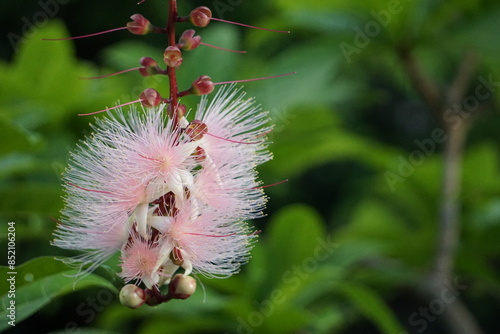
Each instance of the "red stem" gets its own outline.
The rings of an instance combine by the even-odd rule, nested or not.
[[[178,124],[177,107],[179,103],[178,89],[176,77],[176,69],[173,67],[168,67],[167,71],[169,77],[171,108],[172,114],[171,116],[175,126]],[[167,30],[169,46],[176,46],[175,26],[177,19],[177,4],[176,0],[169,0],[169,13],[167,25],[166,30]]]

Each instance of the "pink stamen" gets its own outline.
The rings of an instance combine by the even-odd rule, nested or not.
[[[192,233],[186,233],[184,234],[191,235],[201,236],[212,237],[229,237],[235,235],[237,235],[237,233],[233,233],[228,235],[210,235],[206,234]]]
[[[109,194],[113,195],[113,193],[105,191],[101,191],[97,190],[87,189],[76,185],[72,183],[68,182],[68,184],[76,188],[87,191],[99,193]]]
[[[73,37],[64,38],[54,39],[43,38],[42,40],[51,41],[56,41],[71,40],[95,36],[112,32],[117,31],[124,30],[128,28],[126,27],[118,27],[120,28],[116,28],[104,31],[91,34]]]
[[[286,179],[284,180],[283,180],[273,184],[267,185],[251,188],[252,189],[264,189],[270,187],[279,185],[289,181],[290,180]]]
[[[104,112],[118,108],[124,106],[136,103],[143,101],[142,99],[137,99],[139,100],[132,101],[127,103],[121,104],[117,106],[113,107],[98,111],[85,114],[78,114],[78,116],[87,116],[96,114]]]
[[[256,78],[239,80],[230,81],[220,82],[214,83],[214,85],[219,85],[233,83],[247,82],[254,81],[270,79],[296,74],[298,72],[289,72],[291,73],[287,73],[273,76],[264,77],[260,78]]]
[[[262,141],[258,142],[244,142],[232,140],[225,138],[217,136],[207,132],[206,134],[216,138],[219,139],[234,143],[241,144],[257,144],[262,143]]]
[[[247,189],[251,190],[260,189],[264,189],[269,187],[276,186],[289,181],[290,180],[286,179],[279,182],[273,184],[261,186],[249,188]],[[236,188],[226,188],[221,190],[228,191],[238,191],[242,189]]]
[[[283,33],[290,33],[290,31],[272,30],[274,29],[263,28],[245,24],[240,23],[216,18],[211,17],[210,19],[213,20],[222,22],[227,23],[233,24],[245,27],[252,28],[274,32]]]
[[[139,156],[145,159],[157,162],[162,162],[161,160],[147,157],[140,154],[139,155]]]
[[[253,137],[253,138],[257,138],[256,139],[267,135],[273,131],[272,127],[271,129],[260,134]]]
[[[235,53],[239,53],[244,54],[242,53],[247,53],[247,51],[232,50],[230,49],[224,48],[209,44],[201,42],[200,44],[203,45],[213,48],[221,50]]]
[[[128,69],[113,73],[100,76],[92,77],[80,77],[80,79],[88,80],[93,79],[99,79],[113,76],[137,70],[138,70],[144,67],[138,67],[134,68]]]
[[[60,221],[50,216],[48,218],[53,221],[60,225],[62,225],[64,224]]]

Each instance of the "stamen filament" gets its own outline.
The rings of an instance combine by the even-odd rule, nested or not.
[[[126,103],[113,107],[98,111],[85,114],[78,114],[78,116],[87,116],[96,114],[104,112],[118,108],[124,106],[136,103],[143,101],[142,99],[140,99]]]
[[[237,235],[237,233],[234,233],[226,235],[210,235],[206,234],[192,233],[185,233],[183,234],[192,235],[202,236],[211,237],[227,237],[235,235]]]
[[[291,72],[289,73],[267,77],[257,78],[247,79],[230,81],[220,82],[214,83],[214,85],[219,85],[233,83],[247,82],[254,81],[269,79],[281,77],[295,74],[298,72]]]
[[[233,24],[245,27],[252,28],[269,31],[273,32],[284,33],[290,33],[290,31],[284,31],[271,29],[258,27],[256,26],[249,25],[231,21],[211,17],[210,20],[220,21],[221,22]]]
[[[55,39],[44,38],[41,40],[52,41],[56,41],[71,40],[95,36],[112,32],[117,31],[124,30],[128,28],[126,27],[118,27],[120,28],[116,28],[104,31],[86,35],[72,37]]]
[[[272,184],[261,186],[255,187],[250,189],[264,189],[270,187],[279,185],[289,181],[290,180],[286,179],[281,181],[280,181],[273,184]]]
[[[200,44],[203,45],[213,48],[221,50],[235,53],[239,53],[244,54],[242,53],[247,53],[247,51],[245,51],[233,50],[217,46],[201,42]]]
[[[219,139],[234,143],[241,144],[257,144],[262,143],[262,141],[256,142],[245,142],[232,140],[225,138],[217,136],[207,132],[206,134],[216,138]]]
[[[100,76],[92,77],[80,77],[80,79],[85,80],[95,79],[99,79],[113,76],[133,71],[138,70],[145,67],[138,67],[134,68],[128,69],[113,73]]]
[[[105,191],[101,191],[97,190],[87,189],[76,185],[72,183],[68,182],[68,184],[76,188],[87,191],[99,193],[109,194],[113,195],[113,193]]]

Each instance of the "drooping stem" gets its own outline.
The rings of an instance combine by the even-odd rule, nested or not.
[[[175,125],[178,121],[178,115],[177,108],[179,103],[178,88],[176,74],[176,67],[168,67],[167,73],[168,72],[170,91],[170,104],[172,113],[171,117]],[[178,14],[177,5],[177,0],[169,0],[169,11],[167,25],[166,29],[168,36],[168,46],[176,46],[176,31],[175,27],[177,19]]]

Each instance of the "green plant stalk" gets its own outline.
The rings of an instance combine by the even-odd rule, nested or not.
[[[411,82],[444,130],[448,138],[443,149],[443,175],[439,208],[437,247],[434,266],[424,287],[431,298],[440,298],[446,283],[454,281],[454,265],[457,247],[460,237],[460,198],[461,170],[467,135],[474,118],[472,117],[458,126],[446,123],[443,117],[449,106],[464,100],[477,66],[477,62],[475,54],[471,52],[466,53],[457,71],[456,77],[445,92],[441,92],[437,83],[425,73],[410,49],[399,49],[399,58]],[[443,316],[452,332],[458,334],[483,334],[472,314],[461,300],[458,298],[446,307]]]

